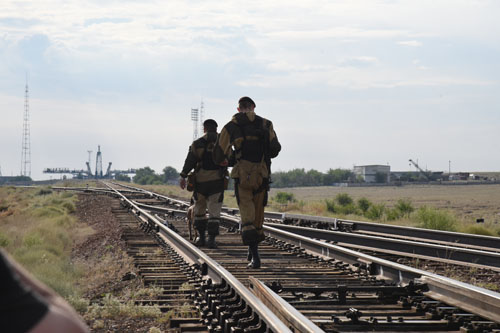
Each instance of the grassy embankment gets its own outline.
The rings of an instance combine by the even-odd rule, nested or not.
[[[17,189],[9,187],[0,189],[0,245],[36,277],[67,299],[78,294],[74,287],[74,282],[79,276],[78,268],[73,265],[70,260],[72,245],[72,237],[69,231],[75,223],[75,218],[71,215],[75,210],[75,196],[70,193],[53,193],[49,188],[35,189]]]
[[[77,196],[69,192],[55,192],[49,188],[27,189],[17,189],[13,187],[0,187],[0,247],[4,248],[17,261],[37,278],[53,289],[71,303],[94,330],[106,329],[105,322],[116,320],[120,322],[127,318],[148,318],[147,324],[154,332],[155,326],[162,325],[173,315],[179,315],[176,313],[162,314],[157,306],[138,306],[133,303],[135,299],[154,298],[161,292],[161,288],[145,288],[139,281],[132,282],[117,290],[111,290],[90,299],[85,296],[93,293],[91,289],[97,286],[113,283],[115,277],[106,277],[109,268],[120,270],[112,265],[114,260],[119,267],[124,264],[117,259],[127,257],[125,253],[118,253],[119,249],[106,248],[99,258],[89,258],[75,262],[72,257],[72,251],[77,243],[81,243],[95,232],[90,226],[79,223],[74,214],[76,207]],[[95,281],[99,276],[107,280]],[[80,182],[70,185],[81,186]]]

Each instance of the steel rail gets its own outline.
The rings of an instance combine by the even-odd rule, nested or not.
[[[267,219],[281,220],[284,224],[291,221],[299,221],[318,222],[330,224],[336,229],[341,224],[347,224],[352,231],[371,232],[389,235],[396,235],[403,236],[407,238],[416,238],[451,243],[458,245],[469,245],[482,248],[488,248],[495,249],[500,251],[500,237],[488,236],[455,232],[391,225],[369,222],[333,218],[300,214],[296,214],[273,212],[266,211],[264,214]],[[130,186],[119,184],[121,186],[144,192],[153,197],[182,205],[183,206],[189,206],[188,202],[170,198],[153,192]],[[239,214],[238,208],[231,208],[223,207],[223,211],[231,215]]]
[[[111,182],[112,184],[135,190],[143,193],[153,198],[156,198],[168,202],[166,203],[171,203],[180,205],[183,207],[188,207],[191,205],[186,201],[184,201],[176,199],[171,198],[154,192],[143,189],[130,186],[114,182]]]
[[[361,234],[343,232],[305,227],[301,227],[277,223],[267,223],[268,226],[279,229],[288,231],[300,235],[312,238],[321,239],[326,241],[357,245],[374,249],[382,249],[443,259],[469,263],[500,268],[500,253],[496,252],[491,252],[465,248],[413,241]]]
[[[269,288],[261,281],[251,275],[249,278],[253,292],[260,300],[278,316],[282,321],[286,323],[288,327],[293,327],[295,332],[308,333],[319,333],[324,331],[317,326],[309,319]]]
[[[283,213],[283,222],[298,221],[319,222],[331,224],[335,229],[339,223],[347,223],[353,231],[375,232],[383,234],[395,235],[416,238],[468,245],[487,247],[500,250],[500,237],[487,236],[429,229],[391,225],[369,222],[315,216],[307,215]]]
[[[198,263],[206,271],[206,275],[218,283],[224,281],[230,285],[241,297],[258,315],[261,320],[266,324],[267,328],[275,332],[292,332],[279,318],[266,307],[262,301],[258,298],[237,279],[223,267],[181,236],[167,227],[155,217],[144,210],[127,198],[117,190],[108,185],[110,189],[113,189],[118,196],[137,214],[144,217],[148,222],[153,224],[156,230],[160,234],[182,252],[181,253],[192,261]]]
[[[493,321],[500,323],[500,294],[492,291],[421,270],[364,254],[336,245],[326,243],[318,240],[281,230],[265,225],[263,230],[267,236],[298,246],[315,255],[343,261],[361,269],[366,269],[372,274],[402,284],[420,280],[428,285],[429,289],[427,293],[430,297],[442,301]],[[238,224],[238,218],[227,216],[222,219],[230,223]]]
[[[453,245],[444,245],[421,242],[417,240],[394,239],[387,237],[382,237],[374,235],[369,235],[312,228],[291,226],[284,224],[275,224],[267,222],[265,225],[270,225],[282,229],[297,233],[301,235],[336,242],[348,243],[354,245],[359,246],[366,250],[376,250],[389,251],[404,255],[415,256],[426,259],[432,259],[446,262],[456,264],[466,263],[475,265],[477,267],[500,269],[500,253],[486,251],[484,250],[463,248]],[[291,214],[282,214],[283,221],[294,219],[326,223],[331,223],[335,229],[339,223],[355,223],[355,221],[341,220],[325,217]],[[392,228],[401,232],[408,229],[419,232],[423,235],[448,235],[448,237],[463,237],[462,240],[473,239],[482,239],[482,236],[438,231],[437,233],[424,229],[402,227]],[[187,202],[170,198],[150,191],[142,190],[148,195],[172,203],[179,204],[184,207],[190,206]],[[239,210],[236,209],[226,208],[226,217],[235,215]],[[145,208],[159,212],[165,212],[165,210],[151,206],[142,206]],[[123,186],[131,189],[140,190],[140,189],[128,186]],[[377,224],[365,222],[366,225],[377,225]],[[272,213],[276,218],[279,213]],[[496,237],[486,237],[490,239]],[[180,211],[176,214],[182,214]]]
[[[500,294],[492,291],[421,270],[371,256],[336,245],[331,244],[268,226],[264,226],[264,233],[268,236],[298,246],[315,255],[343,261],[357,267],[365,268],[373,275],[377,275],[381,277],[389,279],[399,284],[409,283],[412,280],[421,280],[428,285],[429,289],[428,294],[433,298],[444,300],[449,304],[453,305],[496,322],[500,324]]]
[[[477,267],[497,269],[500,269],[500,254],[488,252],[419,242],[386,238],[368,235],[363,235],[320,229],[292,226],[276,223],[267,223],[264,225],[284,230],[304,236],[329,241],[340,243],[341,246],[350,246],[354,245],[364,250],[368,250],[393,253],[400,255],[417,256],[424,259],[444,261],[448,263],[463,265],[464,263],[473,264]],[[154,212],[167,214],[171,216],[186,216],[186,211],[179,210],[158,206],[136,203],[140,207]],[[237,218],[228,214],[222,213],[221,217],[236,223],[239,222]]]
[[[66,191],[87,192],[108,193],[114,193],[114,192],[110,190],[105,188],[88,187],[49,187],[52,189],[58,191]],[[121,192],[132,193],[141,193],[143,192],[131,190],[125,190]]]
[[[393,281],[398,284],[406,284],[412,281],[421,280],[429,286],[428,295],[433,298],[461,308],[494,321],[500,324],[500,294],[483,288],[477,287],[435,274],[368,255],[337,245],[331,244],[270,226],[266,224],[263,228],[267,236],[298,246],[318,256],[339,260],[361,269],[366,269],[373,275]],[[174,214],[182,215],[181,211],[169,208],[149,207],[165,213],[170,211]],[[238,218],[227,215],[222,217],[223,220],[234,225],[239,223]],[[276,226],[282,227],[281,223]],[[326,230],[317,230],[323,232]],[[345,235],[347,233],[339,233]]]

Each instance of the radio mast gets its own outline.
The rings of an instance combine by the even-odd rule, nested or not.
[[[30,137],[29,114],[29,99],[28,80],[28,76],[26,75],[25,97],[24,110],[23,124],[22,147],[21,174],[21,176],[31,177],[31,160]]]

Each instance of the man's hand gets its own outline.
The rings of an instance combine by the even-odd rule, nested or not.
[[[181,189],[185,189],[186,187],[186,179],[181,177],[179,180],[179,185]]]

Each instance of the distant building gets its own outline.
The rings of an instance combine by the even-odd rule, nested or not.
[[[390,182],[390,165],[365,165],[363,166],[354,166],[353,172],[356,176],[360,176],[365,182],[370,183],[386,183]]]

